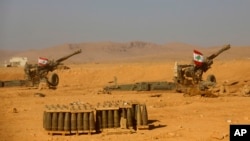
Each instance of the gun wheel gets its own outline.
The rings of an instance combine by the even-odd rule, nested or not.
[[[59,84],[59,77],[56,73],[52,73],[49,77],[48,80],[48,84],[55,87],[56,86]]]
[[[208,75],[207,77],[207,81],[216,83],[216,77],[215,76],[211,74],[212,75]]]

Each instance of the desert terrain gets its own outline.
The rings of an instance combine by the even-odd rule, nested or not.
[[[215,59],[211,69],[203,75],[205,79],[208,74],[214,74],[219,85],[226,81],[231,82],[236,81],[240,82],[236,86],[231,89],[232,94],[223,94],[215,98],[210,98],[198,96],[184,97],[182,93],[178,93],[165,91],[143,92],[113,92],[110,94],[100,94],[99,92],[105,85],[110,85],[108,82],[113,80],[115,75],[118,79],[118,84],[123,84],[144,81],[172,81],[173,77],[173,70],[174,62],[185,63],[189,63],[192,58],[192,50],[197,47],[206,54],[214,53],[219,47],[202,48],[194,46],[179,44],[172,44],[160,46],[152,44],[128,44],[130,45],[107,43],[98,43],[94,44],[86,43],[75,48],[67,44],[59,47],[48,48],[41,51],[44,56],[47,52],[51,55],[56,50],[60,49],[55,56],[49,56],[52,58],[58,58],[66,54],[71,50],[82,49],[83,53],[79,56],[75,56],[64,62],[70,69],[66,70],[56,70],[60,78],[59,86],[55,89],[44,89],[40,90],[26,87],[22,87],[0,88],[0,141],[78,141],[82,140],[95,141],[157,141],[219,141],[229,141],[229,124],[250,124],[250,97],[241,94],[240,90],[245,84],[249,85],[250,75],[250,47],[233,47]],[[77,136],[73,135],[66,136],[56,135],[52,136],[47,134],[43,128],[43,113],[45,105],[58,104],[66,104],[78,101],[94,104],[108,100],[136,100],[147,105],[149,123],[154,126],[148,130],[141,130],[132,134],[124,134],[108,135],[103,133],[88,135],[81,135]],[[8,68],[0,67],[0,81],[24,79],[23,67],[18,67]],[[15,52],[7,51],[1,52],[2,60],[6,60],[9,55],[15,55],[28,56],[35,61],[39,51],[23,51]],[[34,93],[42,93],[46,97],[37,97]],[[94,47],[90,49],[84,46],[89,46]],[[101,51],[99,46],[103,46]],[[158,98],[153,96],[158,94]]]

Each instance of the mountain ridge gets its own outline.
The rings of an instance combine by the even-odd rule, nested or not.
[[[171,42],[163,45],[148,42],[140,41],[133,41],[124,43],[107,41],[108,42],[94,42],[72,43],[66,43],[59,45],[54,46],[40,49],[19,50],[6,50],[0,49],[0,62],[8,61],[12,57],[27,57],[29,61],[33,63],[36,62],[38,57],[46,57],[49,59],[57,59],[61,57],[65,56],[81,48],[82,53],[72,57],[65,61],[71,63],[78,63],[101,62],[126,61],[130,60],[134,61],[150,60],[180,60],[188,60],[192,59],[192,55],[193,49],[199,50],[206,55],[213,53],[220,49],[223,46],[204,47],[178,42]],[[230,50],[226,51],[222,57],[219,56],[218,58],[223,59],[241,59],[250,58],[250,46],[240,47],[236,47],[232,46]]]

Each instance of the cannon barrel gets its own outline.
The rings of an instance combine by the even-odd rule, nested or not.
[[[212,60],[223,52],[229,49],[230,49],[230,44],[229,44],[227,45],[226,45],[218,51],[215,53],[214,53],[206,58],[209,60]]]
[[[60,58],[55,61],[58,63],[58,64],[63,61],[66,60],[71,57],[77,54],[81,53],[81,49],[78,50],[66,56]]]

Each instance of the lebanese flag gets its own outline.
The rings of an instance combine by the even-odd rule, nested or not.
[[[204,60],[203,54],[200,52],[196,50],[195,49],[193,53],[194,61],[194,62],[196,66],[201,66]]]
[[[48,59],[47,58],[39,57],[38,60],[38,65],[40,66],[44,66],[48,63]]]

